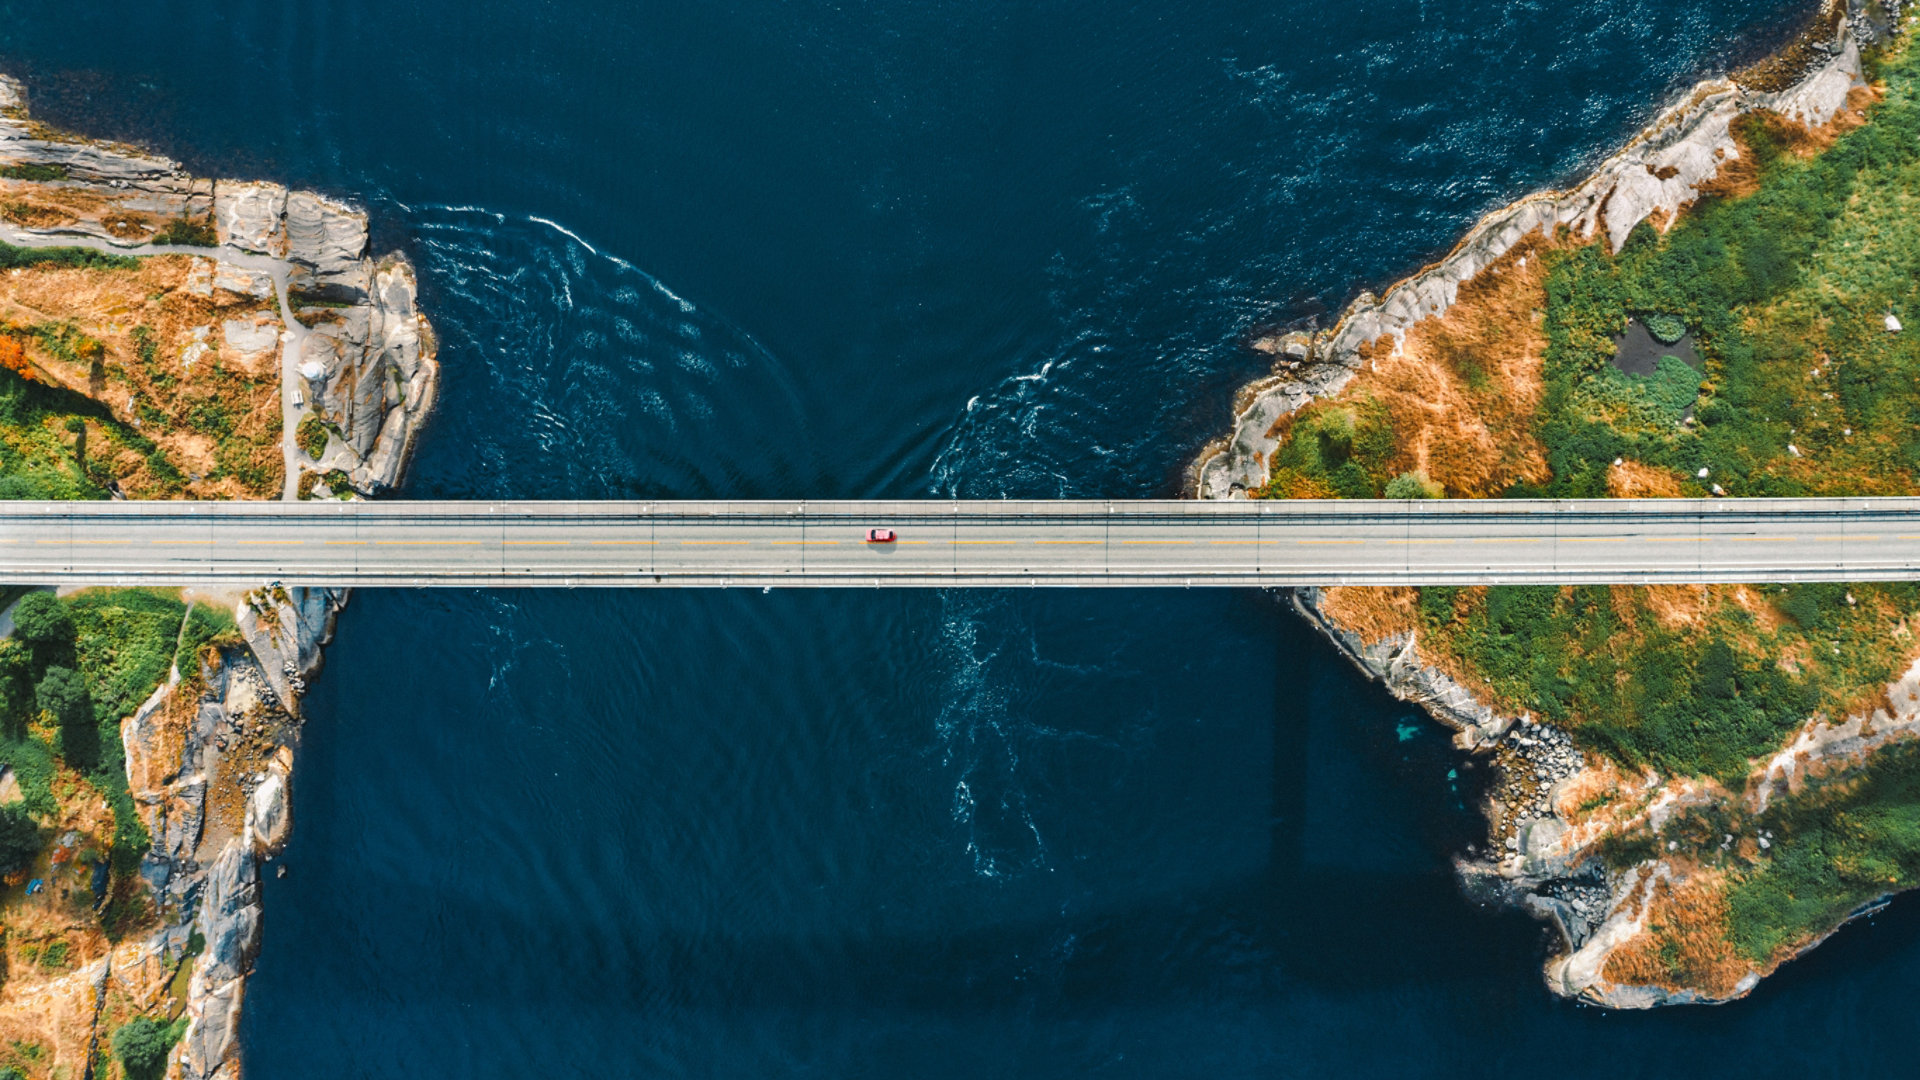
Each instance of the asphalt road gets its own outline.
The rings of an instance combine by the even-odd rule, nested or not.
[[[1830,500],[1678,500],[1361,502],[1027,501],[516,503],[404,501],[353,503],[0,503],[0,581],[36,584],[261,584],[388,586],[1112,586],[1732,582],[1920,579],[1920,498]],[[864,542],[869,526],[897,530],[891,545]]]

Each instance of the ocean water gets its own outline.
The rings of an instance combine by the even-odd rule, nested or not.
[[[1620,1016],[1551,1000],[1539,983],[1543,929],[1460,897],[1449,864],[1476,839],[1475,772],[1432,724],[1358,678],[1270,595],[1206,592],[359,592],[314,692],[294,788],[295,838],[267,883],[264,941],[242,1031],[254,1077],[1080,1077],[1462,1076],[1527,1070],[1574,1076],[1895,1074],[1911,1057],[1910,1012],[1920,998],[1920,918],[1908,903],[1849,930],[1732,1007]],[[153,144],[203,171],[317,186],[369,205],[380,245],[409,252],[444,344],[444,407],[415,461],[408,494],[439,497],[1166,496],[1259,364],[1244,344],[1261,330],[1316,319],[1443,251],[1477,214],[1590,165],[1683,86],[1773,42],[1807,4],[1689,0],[1114,3],[504,0],[446,3],[0,0],[0,68],[32,79],[43,118]]]

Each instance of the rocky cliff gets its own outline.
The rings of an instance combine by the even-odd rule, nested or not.
[[[111,269],[14,269],[10,282],[45,276],[47,289],[1,297],[0,327],[27,344],[21,375],[93,398],[122,425],[118,441],[146,440],[111,488],[150,498],[151,458],[174,454],[182,473],[194,466],[195,439],[210,441],[222,433],[172,432],[190,410],[164,399],[206,380],[216,384],[195,400],[232,403],[235,378],[250,374],[260,402],[237,404],[277,420],[266,436],[286,460],[282,497],[361,497],[394,488],[434,403],[439,371],[432,329],[418,308],[416,276],[404,256],[371,254],[366,213],[332,198],[275,184],[197,179],[166,157],[48,129],[30,118],[26,88],[0,75],[0,240],[12,248],[60,248],[139,258]],[[198,1080],[239,1075],[238,1020],[262,928],[260,880],[289,835],[291,775],[306,682],[317,673],[346,593],[264,584],[241,595],[189,590],[189,602],[231,610],[239,634],[184,660],[120,729],[130,793],[152,843],[138,871],[148,887],[131,938],[92,924],[72,931],[93,959],[62,975],[16,972],[0,994],[0,1031],[38,1054],[13,1065],[78,1077],[104,1066],[111,1031],[136,1016],[175,1021],[168,1075]],[[93,343],[94,372],[79,358],[38,347],[33,328],[5,317],[73,327]],[[234,496],[196,474],[164,494]],[[295,437],[303,420],[322,426],[323,447]]]
[[[13,243],[72,244],[137,255],[180,253],[204,256],[197,289],[266,296],[279,289],[289,382],[300,379],[302,393],[335,436],[317,460],[294,462],[295,468],[344,473],[355,489],[370,494],[395,485],[420,427],[431,411],[438,375],[435,343],[417,305],[418,284],[411,266],[397,253],[375,260],[369,251],[367,214],[336,200],[270,183],[222,181],[188,176],[176,162],[123,145],[94,142],[49,129],[31,119],[25,87],[0,75],[0,220]]]

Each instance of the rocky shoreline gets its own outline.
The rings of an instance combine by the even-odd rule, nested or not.
[[[1744,113],[1767,109],[1808,128],[1829,124],[1861,82],[1860,41],[1865,30],[1855,7],[1846,7],[1830,40],[1821,41],[1809,69],[1786,89],[1771,92],[1747,87],[1730,77],[1702,81],[1665,110],[1581,182],[1568,189],[1536,192],[1482,217],[1445,258],[1392,285],[1381,297],[1363,291],[1329,331],[1289,333],[1256,341],[1255,347],[1276,357],[1273,373],[1241,390],[1230,436],[1204,451],[1191,470],[1193,491],[1203,499],[1239,498],[1268,479],[1268,457],[1279,444],[1275,425],[1313,399],[1337,395],[1363,366],[1363,350],[1387,338],[1402,339],[1418,323],[1444,315],[1458,299],[1460,288],[1531,237],[1549,236],[1563,227],[1582,240],[1604,237],[1615,252],[1643,220],[1663,227],[1703,194],[1726,165],[1740,159],[1731,123]]]
[[[111,254],[192,257],[188,291],[278,304],[278,325],[224,325],[206,347],[277,351],[286,467],[283,498],[306,498],[322,484],[338,499],[376,495],[394,488],[434,404],[438,379],[435,341],[417,305],[418,283],[404,255],[371,256],[366,213],[331,198],[272,184],[192,178],[176,163],[133,147],[70,136],[32,121],[23,85],[0,75],[0,189],[13,198],[0,238],[17,247],[79,247]],[[84,1040],[86,1075],[105,1046],[109,1008],[147,1014],[182,996],[176,980],[186,970],[184,1027],[167,1074],[194,1080],[239,1076],[238,1021],[262,927],[260,877],[289,836],[292,769],[307,681],[317,674],[347,592],[282,586],[276,582],[245,593],[189,592],[191,602],[231,608],[245,644],[220,650],[217,661],[173,674],[120,729],[131,793],[153,841],[139,871],[151,887],[160,928],[51,983],[0,993],[0,1015],[13,1008]],[[298,450],[295,427],[306,417],[318,418],[328,436],[317,456]],[[138,427],[133,402],[107,404]]]
[[[1487,851],[1466,853],[1455,864],[1466,890],[1478,899],[1524,910],[1556,927],[1563,946],[1545,963],[1544,977],[1553,993],[1616,1009],[1721,1002],[1743,997],[1779,962],[1746,969],[1724,993],[1608,979],[1608,960],[1647,928],[1656,895],[1683,885],[1692,868],[1656,856],[1621,868],[1600,857],[1602,842],[1634,830],[1655,830],[1688,808],[1739,797],[1755,818],[1777,794],[1824,770],[1857,765],[1879,747],[1920,734],[1920,662],[1888,688],[1882,706],[1832,724],[1810,720],[1792,742],[1762,766],[1743,797],[1689,778],[1623,775],[1613,763],[1588,759],[1567,734],[1524,715],[1503,715],[1451,674],[1423,661],[1415,631],[1371,636],[1333,610],[1323,589],[1292,591],[1293,607],[1363,672],[1454,731],[1459,749],[1492,757],[1499,778],[1482,805],[1490,831]],[[1581,182],[1566,190],[1537,192],[1480,219],[1448,256],[1396,284],[1381,297],[1363,292],[1330,331],[1282,334],[1255,344],[1276,358],[1272,375],[1242,390],[1231,435],[1205,451],[1191,470],[1193,493],[1198,498],[1245,498],[1264,483],[1287,417],[1316,399],[1336,395],[1361,372],[1369,350],[1402,344],[1414,325],[1446,314],[1466,284],[1524,244],[1566,230],[1576,242],[1606,242],[1615,253],[1642,221],[1664,230],[1741,158],[1732,123],[1743,114],[1764,109],[1811,130],[1830,124],[1864,83],[1860,47],[1906,26],[1899,4],[1883,4],[1876,22],[1858,0],[1834,0],[1821,9],[1807,34],[1750,71],[1765,77],[1711,79],[1699,83]],[[1727,836],[1723,844],[1769,845],[1765,833],[1749,837]],[[1853,918],[1878,909],[1884,898],[1855,911]]]

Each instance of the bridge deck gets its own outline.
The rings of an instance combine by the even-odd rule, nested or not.
[[[258,584],[265,581],[340,586],[1113,586],[1725,582],[1920,578],[1920,499],[1875,499],[1325,502],[1067,501],[718,502],[0,503],[0,581],[45,584]],[[895,544],[864,543],[870,525],[897,530]]]

